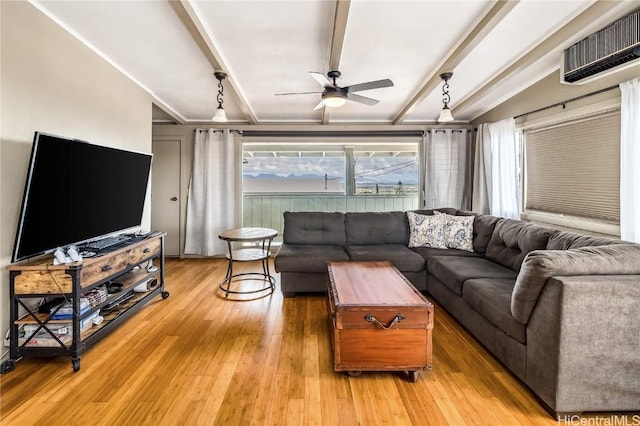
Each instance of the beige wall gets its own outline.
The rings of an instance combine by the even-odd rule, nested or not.
[[[537,83],[474,120],[472,124],[490,123],[513,117],[548,106],[616,85],[640,76],[640,63],[632,67],[582,85],[568,85],[560,83],[560,74],[559,70],[542,79]],[[614,89],[597,95],[587,97],[577,101],[568,103],[566,108],[575,108],[596,103],[607,99],[619,97],[620,93],[619,89]],[[561,106],[559,106],[536,114],[536,118],[563,110]]]
[[[9,322],[9,277],[4,267],[10,262],[34,130],[90,141],[97,144],[118,147],[151,153],[151,125],[152,101],[151,96],[27,2],[1,1],[0,5],[1,25],[1,60],[0,83],[1,91],[0,156],[0,290],[0,331],[4,338]],[[63,188],[56,189],[52,181],[52,191],[60,191],[62,201],[73,193],[73,182],[66,182]],[[143,221],[146,230],[150,227],[150,203],[148,198]]]

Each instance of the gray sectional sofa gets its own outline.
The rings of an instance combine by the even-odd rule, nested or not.
[[[516,376],[530,388],[549,411],[557,416],[588,411],[640,411],[640,244],[555,230],[525,222],[449,209],[437,209],[449,215],[473,216],[473,251],[427,247],[408,247],[411,231],[406,212],[346,213],[304,212],[285,212],[283,243],[275,258],[275,270],[281,274],[281,290],[286,298],[298,293],[326,291],[326,262],[334,260],[388,260],[420,290],[425,291],[455,318]],[[431,209],[414,212],[426,216],[435,214]]]

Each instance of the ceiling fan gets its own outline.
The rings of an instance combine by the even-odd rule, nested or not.
[[[380,101],[375,99],[356,94],[356,92],[394,86],[390,79],[385,79],[373,81],[342,87],[337,85],[336,80],[341,77],[341,72],[337,70],[328,71],[327,76],[321,73],[310,71],[309,74],[325,89],[321,92],[307,92],[285,93],[279,93],[275,95],[289,95],[322,93],[322,100],[312,109],[317,110],[324,106],[331,107],[338,107],[343,105],[349,100],[371,106],[376,105]]]

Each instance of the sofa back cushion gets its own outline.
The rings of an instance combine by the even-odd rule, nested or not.
[[[640,275],[640,244],[615,244],[614,245],[586,247],[566,250],[539,250],[530,252],[525,259],[520,272],[516,280],[511,299],[511,313],[521,324],[527,324],[540,294],[548,279],[557,276],[612,275]]]
[[[438,208],[436,209],[422,209],[412,210],[414,213],[424,215],[434,215],[435,211],[451,215],[464,215],[457,212],[462,212],[461,210],[457,210],[454,208]],[[471,212],[466,212],[469,214],[463,214],[466,215],[473,215],[473,213]]]
[[[368,245],[391,244],[399,244],[408,245],[409,233],[409,227],[405,212],[349,212],[345,214],[346,238],[347,245]]]
[[[517,220],[509,219],[504,219],[497,223],[486,250],[486,257],[491,260],[518,272],[525,257],[531,251],[545,249],[550,236],[557,231]]]
[[[563,231],[556,233],[550,237],[547,246],[547,250],[563,250],[591,246],[601,246],[615,244],[623,244],[628,242],[605,237],[596,237],[570,232]]]
[[[345,230],[345,220],[344,213],[336,212],[290,212],[288,211],[284,213],[284,223],[283,242],[288,244],[325,245],[334,245],[345,246],[346,241]]]
[[[491,239],[496,225],[502,218],[488,215],[476,215],[474,220],[473,229],[473,249],[475,253],[485,254],[487,250],[487,247]]]

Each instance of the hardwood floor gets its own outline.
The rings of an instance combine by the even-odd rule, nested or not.
[[[319,295],[283,299],[278,288],[272,296],[252,301],[229,301],[219,296],[218,285],[226,270],[226,261],[200,259],[178,260],[168,259],[165,285],[172,295],[167,299],[156,298],[121,327],[83,354],[80,372],[73,373],[69,358],[20,360],[13,372],[0,376],[1,425],[198,425],[202,424],[239,425],[254,424],[323,425],[440,425],[489,424],[558,425],[539,405],[528,390],[492,357],[436,304],[433,338],[433,371],[421,372],[417,383],[411,383],[400,373],[367,373],[353,378],[333,371],[325,298]]]

